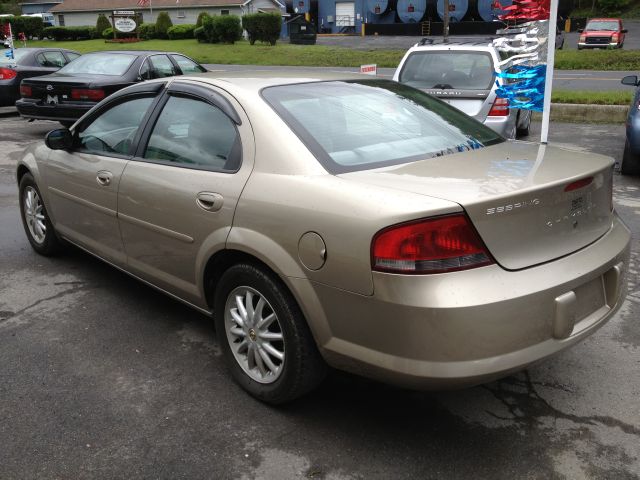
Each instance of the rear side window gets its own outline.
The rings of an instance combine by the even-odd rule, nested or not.
[[[151,65],[151,78],[162,78],[177,75],[173,64],[170,60],[166,55],[155,55],[148,58]]]
[[[160,114],[151,135],[143,158],[184,166],[224,172],[235,171],[240,167],[240,142],[236,128],[230,119],[218,108],[202,101],[183,97],[171,97]]]
[[[345,82],[322,82],[286,85],[264,89],[262,95],[331,174],[374,168],[477,149],[504,141],[498,134],[453,107],[418,90],[395,82],[380,80],[360,80]]]
[[[41,53],[36,57],[37,61],[40,66],[47,67],[60,68],[64,66],[67,62],[64,56],[61,52],[56,52],[52,51],[50,52],[45,52]]]
[[[428,89],[487,90],[492,88],[494,69],[491,55],[487,52],[439,51],[413,52],[407,59],[400,74],[400,82],[417,88]]]

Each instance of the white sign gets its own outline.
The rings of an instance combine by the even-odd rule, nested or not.
[[[134,11],[124,10],[122,11],[114,11],[113,14],[116,15],[134,15],[135,13]]]
[[[373,75],[377,75],[377,64],[372,64],[368,65],[361,65],[360,68],[360,73],[362,74]]]
[[[124,33],[128,33],[134,31],[137,26],[136,22],[130,18],[118,18],[114,20],[114,25],[117,30]]]

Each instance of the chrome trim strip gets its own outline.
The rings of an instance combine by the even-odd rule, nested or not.
[[[193,243],[194,239],[190,236],[153,224],[118,212],[118,218],[129,223],[142,227],[186,243]]]
[[[213,316],[213,312],[202,308],[172,293],[167,291],[160,287],[142,278],[107,260],[93,252],[71,240],[67,236],[62,236],[66,241],[85,252],[133,278],[162,293],[194,309],[207,316]]]
[[[108,208],[98,205],[81,198],[68,193],[64,192],[53,187],[49,186],[48,189],[53,193],[64,198],[75,202],[87,207],[91,208],[104,214],[113,217],[117,217],[117,212]]]

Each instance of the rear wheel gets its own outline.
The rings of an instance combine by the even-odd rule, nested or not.
[[[529,113],[522,113],[522,110],[519,114],[518,119],[516,130],[516,138],[526,137],[530,134],[531,114]],[[520,124],[520,115],[526,115],[526,118],[523,124]]]
[[[47,212],[43,199],[33,177],[30,173],[25,173],[20,181],[19,188],[20,206],[22,221],[27,237],[32,247],[37,253],[47,256],[53,255],[61,249],[61,243],[56,234]]]
[[[640,155],[632,154],[628,141],[625,143],[625,147],[623,155],[620,166],[620,173],[624,175],[640,175]]]
[[[216,330],[230,370],[235,381],[254,397],[271,404],[280,404],[294,399],[310,391],[322,381],[326,368],[300,309],[290,293],[280,281],[270,273],[251,264],[238,264],[228,269],[220,279],[215,296],[215,318]]]

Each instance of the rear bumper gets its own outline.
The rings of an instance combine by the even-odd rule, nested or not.
[[[515,138],[517,112],[513,109],[509,116],[501,116],[491,117],[487,116],[483,121],[484,125],[490,128],[505,138]]]
[[[616,216],[609,232],[593,244],[571,255],[543,265],[519,271],[507,271],[495,265],[449,274],[414,276],[373,273],[375,295],[362,296],[318,284],[303,285],[304,280],[293,281],[297,296],[309,294],[309,287],[317,297],[316,305],[301,303],[325,359],[334,367],[390,383],[417,389],[450,388],[474,385],[507,375],[558,352],[584,339],[607,321],[619,308],[625,296],[625,277],[629,258],[630,232]]]
[[[53,105],[44,104],[41,100],[34,100],[22,98],[15,103],[17,109],[22,117],[36,119],[64,121],[75,121],[81,117],[95,105],[95,103],[89,104],[85,103],[81,104],[71,103],[61,103]]]
[[[14,106],[16,101],[16,100],[20,98],[19,91],[19,86],[5,83],[4,85],[0,80],[0,107]]]

